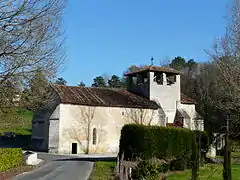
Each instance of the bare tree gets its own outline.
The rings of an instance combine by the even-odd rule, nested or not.
[[[218,40],[216,42],[214,45],[213,52],[208,52],[214,61],[215,64],[219,70],[221,76],[227,85],[231,86],[233,89],[233,91],[237,91],[238,95],[237,95],[239,98],[240,94],[240,1],[238,0],[233,0],[233,3],[230,9],[230,13],[227,17],[228,24],[227,25],[226,32],[224,36]]]
[[[125,110],[126,114],[126,116],[128,120],[129,123],[134,123],[138,124],[151,125],[151,124],[153,120],[155,115],[156,115],[155,110],[150,109],[136,108],[129,108]]]
[[[215,43],[212,54],[210,54],[212,58],[214,63],[220,72],[219,75],[222,79],[222,83],[220,80],[220,87],[223,87],[224,93],[228,95],[227,103],[231,105],[230,108],[223,108],[225,111],[225,115],[224,119],[226,124],[224,128],[226,131],[225,137],[224,164],[223,179],[231,179],[231,154],[229,138],[229,116],[233,117],[234,113],[239,112],[240,106],[239,108],[240,92],[240,0],[233,0],[231,6],[230,11],[227,17],[227,22],[228,22],[225,35],[219,40]],[[239,119],[235,117],[235,121],[231,120],[230,125],[234,127],[239,127],[240,123]]]
[[[169,68],[169,64],[171,64],[171,60],[167,55],[165,58],[159,61],[159,65],[162,67],[164,67]]]
[[[63,0],[21,0],[23,1],[15,0],[0,0],[0,88],[0,99],[3,103],[4,100],[13,98],[17,91],[22,91],[23,87],[28,85],[27,83],[35,72],[42,71],[49,79],[53,78],[58,71],[64,59],[64,52],[62,48],[63,42],[62,33],[60,29],[63,9],[67,1]],[[11,83],[11,87],[7,86]]]
[[[101,145],[105,140],[107,132],[105,131],[103,126],[100,124],[94,124],[93,121],[94,120],[96,107],[92,106],[82,106],[77,109],[78,110],[74,109],[73,113],[75,113],[75,119],[77,119],[73,122],[71,127],[65,129],[66,136],[73,140],[77,141],[82,149],[87,155],[91,152],[96,152],[100,151],[100,147]],[[92,136],[93,130],[95,127],[96,129],[96,138],[94,146],[89,145],[91,141],[92,143],[93,134]]]

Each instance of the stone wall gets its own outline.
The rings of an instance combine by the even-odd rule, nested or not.
[[[121,108],[113,107],[96,107],[64,104],[60,104],[60,114],[59,135],[60,133],[59,142],[59,152],[64,153],[71,153],[72,149],[72,143],[77,143],[77,149],[78,153],[85,153],[87,146],[88,138],[89,136],[90,153],[117,153],[118,151],[120,135],[121,129],[124,124],[132,122],[128,114],[140,109]],[[159,121],[158,110],[144,110],[144,113],[146,113],[146,124],[148,119],[153,116],[151,124],[155,124],[159,125],[161,123]],[[91,115],[94,110],[94,112],[91,124],[89,128],[89,134],[88,131],[88,122],[87,124],[88,117],[85,116]],[[97,136],[97,142],[94,146],[93,141],[93,129],[96,128]]]

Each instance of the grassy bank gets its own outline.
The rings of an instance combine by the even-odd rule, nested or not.
[[[114,178],[114,168],[116,163],[114,162],[96,162],[94,165],[92,173],[90,178],[88,179],[91,180],[113,180]]]
[[[205,167],[200,168],[199,175],[199,180],[209,180],[209,179],[213,180],[217,180],[222,179],[223,166],[221,165],[216,165],[211,164],[207,165],[203,166]],[[188,170],[188,171],[173,173],[173,174],[168,176],[167,179],[168,180],[186,180],[191,178],[191,170]],[[240,180],[240,165],[232,165],[232,179],[236,180]]]
[[[12,109],[8,111],[10,112],[5,113],[4,117],[0,117],[3,118],[0,129],[0,133],[5,132],[14,132],[19,135],[31,135],[31,124],[33,116],[33,113],[34,112],[23,109]]]

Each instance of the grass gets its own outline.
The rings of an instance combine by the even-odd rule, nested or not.
[[[0,133],[0,134],[3,132],[14,132],[18,135],[31,135],[31,124],[33,116],[33,112],[28,110],[22,109],[16,109],[9,112],[12,114],[8,115],[10,118],[5,120],[4,123],[1,124]]]
[[[199,180],[216,180],[223,179],[222,176],[222,169],[223,169],[222,165],[218,165],[208,164],[201,168],[200,169],[199,176]],[[191,170],[189,170],[182,172],[178,172],[174,174],[168,176],[167,179],[168,180],[186,180],[191,179]],[[240,165],[234,164],[236,165],[232,165],[232,179],[236,180],[240,180]]]
[[[113,180],[114,178],[114,172],[115,164],[117,163],[113,162],[109,162],[101,161],[101,162],[99,161],[94,164],[93,170],[91,175],[90,180]]]
[[[31,137],[32,131],[31,132],[32,126],[31,128],[32,124],[33,112],[23,109],[18,109],[20,108],[16,109],[12,109],[7,112],[4,120],[0,125],[0,134],[1,136],[3,132],[15,132],[16,134],[16,138],[12,140],[12,139],[1,141],[0,140],[0,144],[6,146],[6,145],[10,147],[10,146],[17,147],[27,147],[30,145],[31,141]]]

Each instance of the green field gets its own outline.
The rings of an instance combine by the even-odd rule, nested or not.
[[[0,128],[0,133],[5,132],[14,132],[19,135],[31,135],[31,124],[33,116],[33,112],[27,110],[21,109],[13,109],[15,110],[11,110],[8,114],[1,118],[6,118],[4,119],[3,119]]]
[[[199,176],[199,180],[215,180],[224,179],[222,178],[223,166],[221,165],[216,165],[211,164],[207,165],[203,166],[205,167],[200,168]],[[189,170],[182,172],[178,172],[174,174],[168,176],[167,179],[168,180],[186,180],[191,179],[191,170]],[[240,165],[232,165],[232,179],[235,180],[240,180]]]

